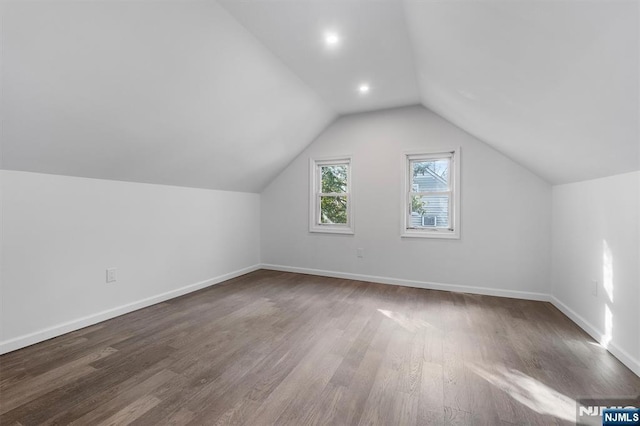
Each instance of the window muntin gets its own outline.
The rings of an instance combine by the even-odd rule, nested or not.
[[[412,236],[446,238],[458,238],[459,234],[456,223],[458,219],[457,210],[459,202],[457,198],[457,188],[456,151],[442,153],[405,155],[405,192],[403,198],[403,236]]]
[[[310,232],[349,233],[353,233],[351,210],[351,158],[338,158],[340,159],[311,160],[311,177],[312,187],[310,213]]]

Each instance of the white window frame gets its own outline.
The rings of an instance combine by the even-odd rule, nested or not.
[[[353,173],[353,164],[351,156],[342,156],[338,157],[310,158],[310,192],[309,223],[309,232],[316,233],[349,234],[354,234],[353,205],[353,181],[352,177]],[[347,197],[347,224],[325,224],[320,222],[320,196],[337,196],[342,195]],[[329,165],[343,165],[347,165],[347,192],[338,194],[333,193],[329,194],[321,193],[321,167]]]
[[[402,216],[401,223],[401,237],[456,239],[460,239],[460,210],[461,206],[460,187],[460,147],[456,149],[436,152],[405,152],[402,156],[402,192],[401,199],[402,203],[401,212]],[[450,194],[449,201],[449,228],[411,228],[410,215],[410,202],[412,194],[412,188],[411,184],[412,180],[410,162],[417,160],[430,160],[443,159],[450,158],[449,182],[449,191],[445,192]]]

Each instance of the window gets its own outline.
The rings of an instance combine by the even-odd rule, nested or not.
[[[310,181],[311,185],[310,204],[310,232],[317,232],[353,234],[353,225],[351,201],[351,159],[347,157],[341,158],[316,160],[310,159]]]
[[[451,238],[459,238],[460,217],[459,212],[460,201],[459,196],[459,150],[447,152],[426,154],[407,154],[403,156],[405,188],[403,192],[403,216],[402,237]]]

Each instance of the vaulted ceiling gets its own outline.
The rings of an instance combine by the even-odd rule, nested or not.
[[[420,103],[532,170],[551,183],[565,183],[640,169],[640,48],[639,37],[640,3],[636,1],[526,0],[378,0],[284,0],[120,1],[35,1],[7,0],[0,4],[2,30],[2,95],[0,102],[3,168],[79,176],[198,187],[258,192],[338,115]],[[325,44],[330,33],[337,43]],[[366,83],[368,93],[357,90]]]
[[[534,1],[495,1],[461,2],[408,1],[406,10],[417,66],[421,98],[425,106],[524,165],[551,183],[564,183],[611,175],[638,169],[640,161],[639,56],[639,34],[640,1],[552,1]]]
[[[219,5],[213,1],[26,1],[2,2],[2,168],[77,176],[217,189],[257,192],[274,177],[334,118],[335,114],[310,87],[303,82]]]
[[[313,88],[337,113],[342,114],[421,103],[413,58],[413,54],[402,2],[393,0],[372,1],[350,0],[343,1],[327,0],[301,1],[297,0],[255,1],[221,0],[221,4],[228,10],[291,69]],[[334,34],[340,38],[336,46],[326,46],[324,37],[328,34]],[[359,95],[357,88],[363,83],[369,84],[372,90],[364,96]]]

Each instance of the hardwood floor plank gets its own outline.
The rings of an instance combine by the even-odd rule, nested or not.
[[[2,404],[0,408],[0,414],[3,414],[52,390],[59,387],[62,384],[73,381],[97,370],[89,364],[95,361],[99,360],[112,354],[117,351],[110,347],[90,354],[79,359],[66,363],[61,366],[50,370],[38,376],[22,381],[2,391]]]
[[[343,360],[341,357],[330,352],[331,345],[339,338],[341,331],[336,328],[323,333],[323,336],[277,388],[264,401],[254,418],[254,422],[263,421],[270,423],[270,419],[275,424],[287,424],[306,423],[306,418],[300,419],[300,413],[311,413],[313,407],[320,407],[319,400],[322,392]],[[306,392],[299,392],[303,387]]]
[[[0,416],[0,424],[7,420],[15,419],[27,424],[40,424],[55,416],[70,410],[87,399],[93,399],[94,395],[109,391],[136,374],[154,366],[156,363],[168,363],[168,356],[172,353],[173,349],[161,346],[150,345],[132,353],[130,357],[120,359],[119,363],[114,363],[107,369],[98,369],[75,380],[61,385],[53,390]],[[110,356],[120,354],[119,350]]]
[[[113,412],[124,408],[131,400],[135,400],[146,396],[161,385],[175,378],[176,374],[168,370],[161,370],[161,371],[135,386],[119,394],[110,400],[103,402],[100,406],[74,421],[68,424],[78,426],[90,424],[96,424],[104,420]],[[156,398],[158,403],[161,401]]]
[[[140,416],[157,405],[161,401],[153,396],[145,396],[137,400],[136,400],[104,421],[97,424],[100,426],[122,426],[127,425]]]
[[[171,364],[171,358],[166,358],[143,369],[137,371],[136,373],[121,381],[108,386],[96,386],[100,379],[97,377],[87,383],[92,392],[88,395],[84,395],[76,391],[70,391],[70,397],[76,395],[75,401],[73,398],[65,399],[61,410],[57,410],[56,414],[40,417],[47,419],[38,423],[45,425],[64,425],[69,424],[95,410],[102,411],[102,405],[122,394],[127,393],[130,389],[138,387],[156,374],[164,370]],[[170,382],[175,385],[175,379]]]
[[[346,413],[346,418],[337,419],[332,423],[358,424],[362,416],[372,388],[376,379],[376,373],[379,369],[384,359],[391,336],[393,325],[387,321],[383,321],[380,325],[377,332],[354,375],[352,380],[345,388],[343,392],[344,398],[339,401],[340,406],[337,410],[342,413]]]
[[[93,424],[172,425],[453,425],[572,424],[576,397],[639,396],[640,379],[549,303],[419,289],[305,275],[262,270],[1,356],[0,361],[0,424],[15,425]]]
[[[380,424],[387,424],[397,417],[395,402],[396,395],[399,391],[401,374],[399,367],[403,354],[403,349],[402,345],[406,340],[406,336],[401,331],[400,327],[396,326],[392,335],[372,386],[363,411],[359,424],[363,425]]]

